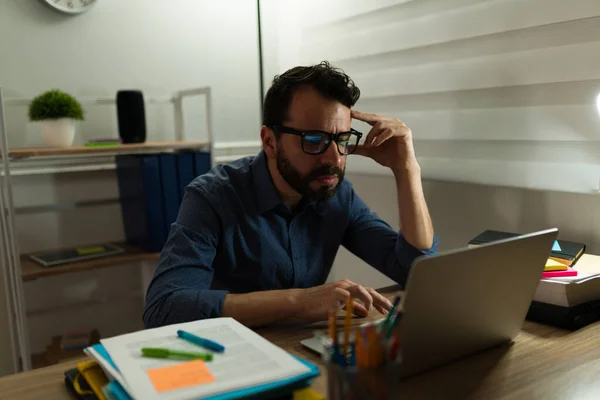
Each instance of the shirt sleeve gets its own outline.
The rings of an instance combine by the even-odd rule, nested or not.
[[[210,289],[214,273],[212,266],[216,253],[220,229],[220,222],[218,214],[210,205],[206,195],[201,188],[192,185],[187,187],[176,222],[171,227],[171,231],[163,249],[153,278],[147,290],[144,314],[144,324],[148,328],[220,316],[227,291]]]
[[[350,209],[350,219],[342,243],[345,248],[364,261],[404,287],[413,262],[417,257],[431,255],[436,253],[439,240],[435,235],[432,247],[426,250],[420,250],[411,245],[404,237],[401,232],[393,229],[374,212],[370,210],[361,198],[352,189]]]

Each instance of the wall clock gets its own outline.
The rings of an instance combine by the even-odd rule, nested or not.
[[[80,14],[90,9],[94,4],[97,0],[40,0],[49,6],[53,9],[59,12],[71,15],[75,15]]]

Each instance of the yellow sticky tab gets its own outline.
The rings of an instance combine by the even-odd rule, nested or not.
[[[325,400],[324,396],[309,388],[305,388],[294,392],[293,395],[293,400]]]
[[[96,253],[100,253],[105,251],[105,248],[102,246],[95,246],[91,247],[81,247],[76,249],[78,255],[87,255]]]
[[[171,366],[151,369],[146,371],[156,391],[161,392],[195,386],[213,382],[216,380],[204,362],[200,360],[195,360]]]
[[[558,262],[552,259],[547,259],[545,266],[544,271],[564,271],[568,270],[568,266],[564,264]]]

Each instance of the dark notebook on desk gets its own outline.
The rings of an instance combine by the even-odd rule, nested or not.
[[[563,240],[557,240],[552,249],[550,256],[560,262],[562,260],[567,261],[568,266],[573,266],[580,257],[585,253],[586,245],[582,243]],[[518,236],[520,234],[493,230],[486,230],[468,242],[469,246],[475,246],[506,239]]]
[[[576,330],[590,324],[600,320],[600,300],[596,300],[570,307],[565,307],[533,301],[528,311],[526,318],[528,320],[537,322],[569,330]]]

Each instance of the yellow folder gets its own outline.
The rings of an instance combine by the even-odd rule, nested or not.
[[[325,397],[321,395],[315,391],[310,388],[307,388],[293,392],[293,400],[325,400]]]
[[[96,396],[100,400],[107,400],[101,388],[108,383],[108,380],[100,366],[99,366],[95,360],[87,360],[77,364],[77,368],[79,373],[74,386],[76,391],[80,394],[81,389],[79,386],[77,379],[81,379],[82,375]]]

